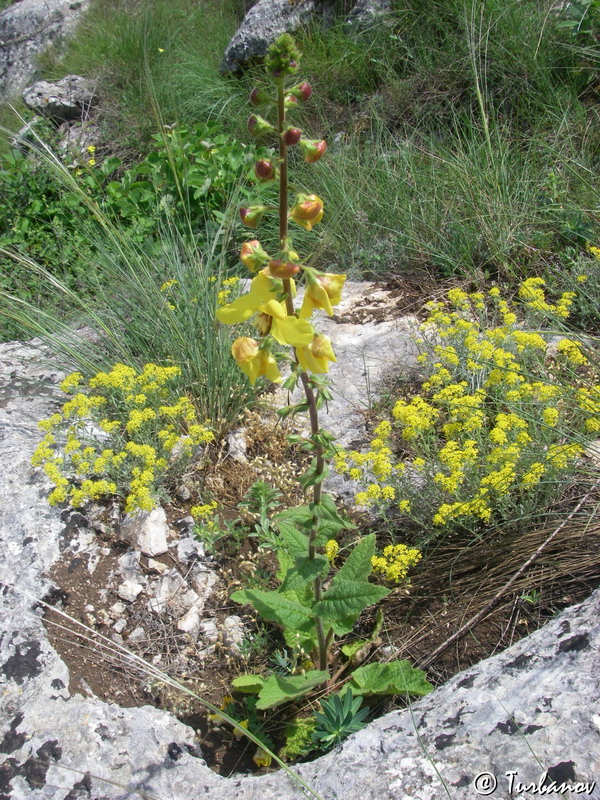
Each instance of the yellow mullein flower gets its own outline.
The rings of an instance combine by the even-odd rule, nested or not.
[[[241,370],[246,374],[250,381],[251,385],[254,385],[258,377],[264,376],[275,383],[281,383],[282,379],[274,357],[266,349],[261,349],[257,341],[248,337],[240,337],[234,341],[231,352]]]
[[[269,767],[272,762],[272,756],[268,753],[261,747],[257,747],[255,754],[253,756],[253,760],[257,767]]]
[[[333,316],[333,306],[338,304],[341,300],[341,293],[346,278],[346,274],[318,274],[313,278],[310,271],[306,270],[307,284],[305,294],[299,315],[302,318],[311,318],[314,309],[324,309],[329,316]]]
[[[329,338],[321,334],[316,334],[312,342],[308,346],[296,348],[296,353],[300,364],[303,370],[317,374],[327,373],[329,370],[329,362],[336,362],[336,358]]]

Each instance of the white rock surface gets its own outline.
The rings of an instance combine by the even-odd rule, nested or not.
[[[22,90],[35,73],[37,55],[51,44],[60,44],[75,28],[82,14],[89,4],[89,0],[20,0],[10,5],[0,13],[0,102],[7,100],[12,94]]]
[[[129,543],[135,548],[139,548],[144,555],[155,556],[165,553],[168,549],[167,537],[168,533],[168,526],[165,511],[161,506],[149,512],[136,512],[127,515],[121,526],[119,535],[125,541]]]

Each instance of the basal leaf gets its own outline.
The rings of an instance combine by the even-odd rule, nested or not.
[[[328,680],[329,672],[313,670],[302,675],[288,676],[273,674],[266,679],[260,693],[255,707],[259,710],[274,708],[284,703],[302,696],[312,689]]]
[[[238,590],[231,595],[231,599],[240,604],[251,604],[265,620],[277,622],[285,628],[293,631],[308,632],[314,624],[314,614],[310,609],[293,600],[274,591],[268,591],[257,589]]]
[[[343,645],[340,648],[343,654],[349,659],[353,658],[361,649],[370,644],[370,642],[366,640],[359,639],[349,644]]]
[[[433,690],[433,686],[427,681],[425,671],[414,668],[407,659],[385,663],[372,663],[357,668],[353,673],[349,685],[354,695],[388,695],[392,694],[424,696]]]
[[[265,679],[259,675],[247,674],[236,677],[232,681],[233,688],[241,692],[251,694],[258,694],[264,685]]]

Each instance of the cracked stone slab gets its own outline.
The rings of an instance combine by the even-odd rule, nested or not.
[[[89,4],[89,0],[21,0],[10,5],[0,13],[0,102],[8,100],[11,94],[20,91],[35,74],[37,55],[51,44],[59,44],[73,32],[82,14]]]

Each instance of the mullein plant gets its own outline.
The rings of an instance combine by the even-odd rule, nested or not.
[[[328,556],[333,539],[341,530],[355,527],[340,515],[332,497],[322,491],[328,460],[334,455],[333,436],[319,425],[319,410],[331,396],[327,379],[330,363],[336,360],[330,339],[316,329],[312,319],[314,309],[323,309],[331,316],[341,297],[346,275],[326,273],[305,265],[294,249],[288,227],[290,221],[308,231],[323,220],[324,202],[313,193],[292,191],[288,181],[288,148],[299,147],[308,163],[319,161],[326,149],[325,141],[305,139],[303,131],[288,121],[287,114],[310,98],[313,90],[307,81],[294,82],[300,55],[290,35],[281,35],[270,48],[265,62],[272,89],[255,88],[249,98],[253,106],[262,108],[265,117],[254,112],[247,123],[252,135],[277,138],[278,158],[258,160],[254,171],[259,182],[279,182],[279,206],[254,205],[240,209],[242,223],[255,230],[266,213],[279,213],[279,251],[269,255],[256,238],[242,245],[240,260],[255,275],[247,293],[217,310],[217,319],[226,324],[239,324],[252,318],[257,334],[238,338],[232,343],[232,356],[253,385],[262,376],[292,392],[300,383],[304,395],[300,402],[278,409],[281,418],[308,411],[311,433],[306,437],[294,436],[290,438],[312,454],[311,465],[299,479],[305,493],[311,495],[309,503],[278,513],[273,520],[277,532],[276,552],[279,563],[277,590],[245,589],[233,593],[233,601],[252,605],[264,619],[281,625],[288,648],[305,655],[298,675],[243,675],[232,683],[239,691],[258,695],[256,709],[268,709],[303,696],[318,687],[339,685],[342,672],[357,664],[335,664],[335,637],[349,635],[362,611],[383,599],[390,591],[369,581],[376,542],[373,534],[360,539],[339,569]],[[426,694],[431,688],[423,674],[404,661],[387,664],[368,664],[353,671],[349,684],[354,694]],[[299,308],[295,308],[296,278],[304,279],[304,298]],[[284,381],[277,364],[285,357],[291,365],[290,376]],[[273,125],[265,116],[275,111]]]

